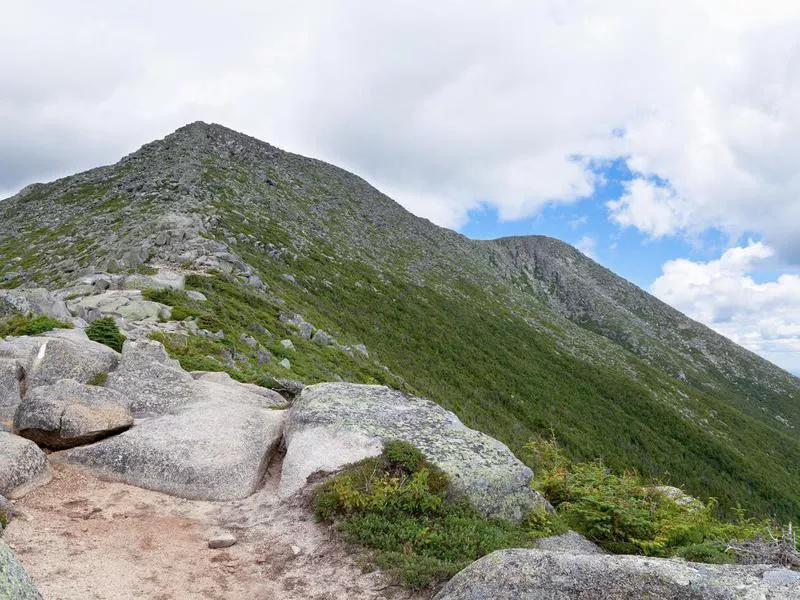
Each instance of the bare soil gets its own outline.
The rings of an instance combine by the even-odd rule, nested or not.
[[[55,465],[53,480],[17,501],[14,507],[24,515],[12,522],[4,536],[34,579],[45,600],[201,599],[218,600],[279,600],[398,599],[421,600],[427,596],[414,594],[393,585],[379,572],[365,573],[359,561],[325,525],[317,524],[302,498],[281,502],[276,495],[280,463],[271,465],[265,483],[255,495],[241,501],[223,502],[190,501],[120,483],[104,481],[72,466]],[[231,532],[239,541],[229,549],[209,550],[208,539],[218,532]]]

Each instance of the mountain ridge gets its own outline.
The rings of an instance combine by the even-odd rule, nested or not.
[[[0,204],[0,287],[45,285],[64,288],[97,271],[131,273],[166,266],[213,277],[200,290],[228,303],[235,293],[264,303],[258,314],[281,328],[280,315],[295,313],[347,342],[365,342],[372,356],[410,386],[458,413],[466,424],[496,436],[521,453],[532,433],[553,430],[575,456],[611,455],[613,466],[634,466],[650,474],[675,477],[693,493],[711,495],[776,514],[800,515],[800,503],[792,492],[800,482],[800,405],[800,380],[692,320],[602,267],[564,242],[538,235],[475,241],[414,216],[363,179],[331,164],[290,153],[220,125],[195,122],[124,157],[117,163],[28,188]],[[251,352],[239,342],[239,324],[230,318],[224,341],[201,346],[226,370],[241,378],[282,373],[275,362],[257,367]],[[312,382],[336,375],[349,379],[336,358],[309,344],[313,365],[295,375]],[[776,473],[763,475],[763,464],[776,463]],[[242,359],[232,365],[223,360],[226,351]],[[175,355],[182,361],[199,360],[196,355]],[[276,355],[283,351],[273,343],[269,350]]]

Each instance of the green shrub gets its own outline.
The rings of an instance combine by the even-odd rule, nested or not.
[[[497,549],[530,545],[533,540],[559,529],[550,516],[535,512],[528,520],[518,523],[483,518],[465,499],[453,497],[449,490],[448,478],[441,470],[428,462],[418,450],[406,442],[391,441],[386,444],[382,455],[352,465],[318,488],[315,498],[315,514],[320,521],[334,522],[348,540],[370,549],[372,561],[408,587],[421,588],[432,586],[451,577],[469,563]]]
[[[644,481],[635,471],[629,471],[619,475],[611,472],[601,460],[575,463],[568,461],[561,452],[555,440],[539,437],[529,445],[537,476],[533,486],[549,499],[565,523],[611,552],[663,556],[681,556],[689,560],[717,563],[732,562],[735,557],[725,551],[729,540],[751,538],[770,525],[766,522],[756,522],[746,519],[740,511],[737,523],[718,519],[717,501],[680,503],[658,491],[655,485]]]
[[[33,315],[14,315],[0,320],[0,338],[8,336],[12,336],[35,335],[55,329],[60,328],[72,328],[71,324],[62,322],[43,315],[31,316]]]
[[[86,329],[87,336],[92,340],[103,344],[121,353],[125,337],[120,331],[112,317],[102,317],[91,323]]]

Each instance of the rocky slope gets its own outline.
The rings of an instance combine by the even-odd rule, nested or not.
[[[334,380],[385,384],[434,400],[459,415],[466,425],[496,436],[524,457],[524,445],[533,433],[552,430],[575,457],[604,456],[613,467],[635,466],[651,476],[667,477],[699,497],[714,496],[730,507],[737,502],[757,513],[795,519],[800,513],[796,490],[800,485],[800,381],[673,310],[556,240],[534,237],[478,242],[418,219],[358,177],[319,161],[294,155],[220,126],[195,123],[142,148],[116,164],[29,188],[0,203],[0,279],[4,288],[46,286],[66,301],[71,313],[88,321],[107,313],[123,323],[150,316],[127,334],[139,338],[155,335],[187,370],[225,370],[238,379],[281,387],[290,379],[311,383]],[[170,291],[179,286],[153,280],[156,268],[177,275],[188,293]]]

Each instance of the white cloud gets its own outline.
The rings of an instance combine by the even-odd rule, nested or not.
[[[597,243],[593,237],[589,236],[583,236],[575,245],[575,247],[588,257],[594,259],[592,260],[597,260],[595,253]]]
[[[448,226],[463,223],[468,210],[482,203],[495,206],[503,219],[533,215],[549,202],[575,202],[603,182],[591,170],[590,163],[622,157],[640,177],[611,210],[614,220],[656,236],[717,226],[733,233],[757,230],[780,254],[800,264],[800,247],[795,224],[800,221],[800,44],[800,4],[794,0],[629,1],[625,0],[543,0],[539,2],[373,2],[365,0],[275,2],[234,0],[224,3],[152,0],[104,2],[86,0],[22,2],[4,4],[0,37],[0,189],[13,188],[111,160],[191,120],[217,121],[292,150],[321,157],[360,173],[418,213]],[[652,187],[655,178],[669,185]]]
[[[788,273],[781,274],[770,281],[758,282],[752,277],[753,273],[774,267],[775,250],[760,242],[750,242],[747,246],[730,248],[718,259],[707,262],[695,262],[684,259],[672,260],[663,265],[663,273],[651,286],[651,292],[661,299],[743,346],[794,372],[800,371],[800,276]]]

